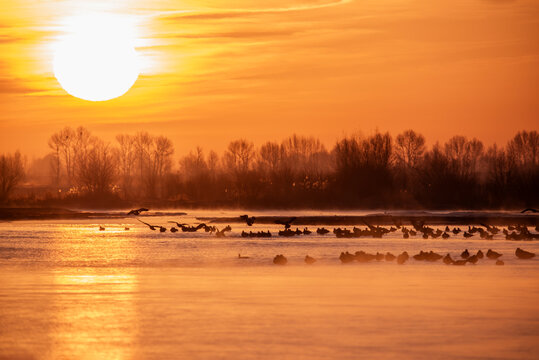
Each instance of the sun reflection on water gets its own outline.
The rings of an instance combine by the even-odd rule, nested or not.
[[[139,286],[135,274],[117,273],[101,273],[94,269],[87,272],[79,271],[66,273],[59,271],[54,276],[54,294],[51,298],[54,303],[55,312],[51,314],[56,325],[52,340],[55,345],[51,349],[50,359],[61,358],[65,354],[77,354],[79,359],[127,359],[133,357],[131,345],[135,340],[138,332],[136,309],[134,305],[134,294]]]

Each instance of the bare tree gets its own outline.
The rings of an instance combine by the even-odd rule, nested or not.
[[[116,159],[109,145],[99,140],[94,142],[91,146],[85,149],[86,156],[80,159],[77,167],[76,178],[79,185],[84,192],[94,195],[103,195],[111,193],[113,188],[116,173],[117,165]]]
[[[254,145],[250,142],[243,139],[233,141],[230,143],[224,156],[224,160],[228,169],[235,173],[243,173],[249,170],[251,166],[251,163],[254,158]]]
[[[130,197],[132,189],[133,175],[136,155],[135,150],[135,138],[126,134],[120,134],[115,137],[119,145],[120,146],[116,149],[116,154],[118,161],[118,169],[121,180],[121,187],[125,198]]]
[[[396,162],[403,167],[409,169],[416,168],[422,157],[425,151],[425,140],[424,136],[410,129],[400,134],[396,137],[395,152]]]
[[[23,180],[24,176],[24,163],[21,155],[18,151],[13,154],[4,154],[0,155],[0,203],[8,200],[10,195],[19,183]]]
[[[508,144],[507,149],[508,154],[512,160],[518,165],[526,167],[534,167],[538,165],[539,161],[539,134],[535,131],[520,131],[515,136]]]

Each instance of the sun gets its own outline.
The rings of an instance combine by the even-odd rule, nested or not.
[[[139,58],[135,49],[136,33],[134,23],[127,18],[119,15],[104,13],[99,13],[73,17],[66,20],[63,27],[63,34],[54,45],[53,71],[56,78],[64,90],[71,95],[88,101],[106,101],[123,95],[131,88],[138,78],[140,70]]]

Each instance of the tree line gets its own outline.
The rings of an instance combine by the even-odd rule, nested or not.
[[[155,136],[145,132],[117,135],[114,143],[108,143],[91,134],[87,129],[66,127],[50,136],[47,170],[52,187],[64,191],[47,197],[48,201],[96,200],[123,205],[142,202],[160,206],[280,208],[490,208],[537,206],[539,199],[539,136],[537,131],[520,131],[504,146],[493,145],[486,148],[480,140],[456,135],[444,143],[427,148],[425,137],[416,131],[407,130],[393,138],[389,133],[376,133],[370,136],[351,135],[340,139],[328,150],[317,138],[293,135],[280,142],[271,141],[257,147],[250,141],[243,139],[232,141],[223,153],[205,152],[200,146],[175,161],[173,141],[164,136]],[[0,201],[5,202],[23,178],[24,169],[20,153],[1,155],[0,160]]]

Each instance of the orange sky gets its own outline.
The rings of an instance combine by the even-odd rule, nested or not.
[[[155,134],[166,134],[175,142],[177,154],[183,154],[197,145],[221,151],[231,139],[245,137],[259,144],[266,140],[279,140],[295,132],[320,137],[328,146],[345,133],[360,131],[368,135],[377,129],[395,134],[407,128],[419,129],[431,143],[458,134],[478,137],[486,143],[505,143],[518,129],[539,130],[539,2],[535,0],[303,0],[227,1],[221,0],[189,1],[160,0],[116,1],[59,1],[1,0],[0,29],[0,152],[19,150],[30,155],[45,155],[49,135],[67,125],[84,125],[95,134],[111,141],[116,133],[146,130]],[[65,18],[88,11],[100,11],[128,15],[138,24],[138,51],[144,59],[143,73],[130,91],[119,99],[98,103],[85,101],[66,95],[53,76],[51,45],[62,31],[60,25]]]

